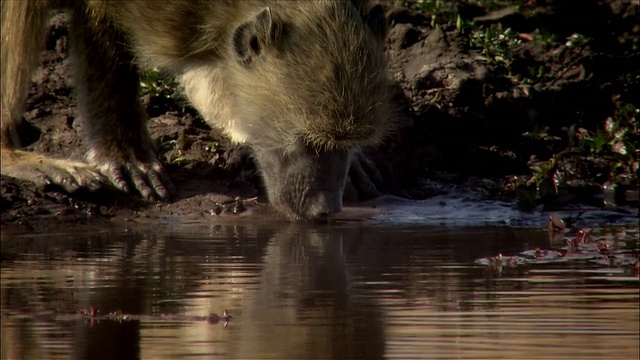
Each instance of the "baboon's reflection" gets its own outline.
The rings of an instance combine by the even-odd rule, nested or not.
[[[330,228],[314,228],[297,225],[292,225],[275,234],[267,246],[263,260],[264,268],[260,276],[259,288],[242,310],[242,318],[233,324],[234,338],[228,349],[228,356],[236,358],[362,358],[371,359],[382,358],[384,353],[384,336],[381,315],[371,303],[372,299],[358,295],[358,290],[352,286],[347,264],[347,254],[350,248],[356,247],[362,235]]]

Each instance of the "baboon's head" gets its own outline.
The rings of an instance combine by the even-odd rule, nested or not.
[[[238,122],[234,128],[253,148],[264,179],[270,201],[279,210],[290,215],[306,218],[323,218],[341,210],[343,192],[349,165],[349,153],[356,146],[378,144],[390,129],[391,108],[390,93],[382,42],[386,31],[386,23],[381,6],[376,6],[366,11],[350,2],[306,1],[298,2],[284,1],[282,6],[265,7],[259,10],[235,28],[231,47],[233,63],[225,75]]]

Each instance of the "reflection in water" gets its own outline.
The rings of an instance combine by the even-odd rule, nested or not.
[[[236,224],[174,231],[156,229],[131,233],[108,233],[84,235],[2,236],[1,306],[2,310],[2,359],[153,359],[190,358],[290,359],[473,358],[638,358],[638,277],[594,268],[588,264],[523,267],[492,275],[473,263],[476,258],[498,253],[514,253],[530,248],[549,246],[544,232],[503,229],[473,230],[344,225],[325,226]],[[141,320],[91,322],[73,314],[92,305],[104,313],[115,311],[146,316]],[[234,318],[229,327],[184,319],[162,320],[161,314],[205,315],[229,309]]]

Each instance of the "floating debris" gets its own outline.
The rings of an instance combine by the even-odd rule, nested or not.
[[[120,309],[104,315],[100,315],[101,311],[93,306],[89,306],[89,308],[80,310],[76,313],[71,313],[67,314],[50,311],[41,312],[33,314],[22,314],[25,316],[32,317],[41,321],[68,321],[89,320],[92,325],[101,321],[115,321],[119,322],[130,321],[175,321],[198,322],[206,322],[210,324],[217,324],[222,323],[225,329],[233,317],[225,308],[221,317],[215,313],[211,313],[205,316],[194,316],[171,314],[160,314],[159,316],[123,313]]]
[[[635,249],[628,249],[630,243],[634,242],[627,239],[630,234],[626,232],[626,236],[618,236],[619,232],[612,237],[611,234],[594,235],[594,228],[584,228],[577,231],[574,236],[561,236],[558,242],[564,246],[556,249],[552,248],[546,249],[538,248],[526,250],[512,256],[505,256],[501,253],[488,257],[475,260],[475,264],[485,266],[494,273],[501,273],[504,268],[513,268],[527,265],[530,266],[553,263],[557,264],[564,263],[586,262],[595,266],[611,268],[620,268],[634,276],[638,276],[638,270],[640,266],[638,239],[635,240]],[[548,229],[555,232],[560,231],[563,220],[551,215]]]
[[[556,215],[552,215],[550,216],[549,217],[549,223],[548,228],[549,232],[563,232],[565,231],[567,227],[564,220],[558,216]]]

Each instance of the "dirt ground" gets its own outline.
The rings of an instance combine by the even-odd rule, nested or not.
[[[404,7],[388,5],[390,28],[387,45],[391,76],[397,85],[396,97],[400,107],[401,130],[380,147],[365,150],[382,174],[383,182],[377,184],[380,192],[413,199],[424,199],[441,191],[431,183],[444,182],[485,189],[496,186],[505,176],[528,173],[527,162],[532,154],[543,158],[550,155],[550,150],[522,135],[533,127],[546,128],[552,134],[574,124],[595,128],[622,103],[638,103],[640,91],[640,29],[638,3],[618,0],[586,1],[526,1],[536,15],[526,18],[514,11],[487,9],[455,1],[457,13],[479,26],[500,23],[518,33],[527,34],[539,27],[563,40],[551,45],[528,40],[512,48],[509,71],[503,64],[487,61],[480,49],[469,46],[469,37],[454,24],[432,27],[429,14],[419,13]],[[153,138],[157,139],[170,176],[179,191],[172,203],[147,204],[137,198],[106,189],[93,194],[81,190],[69,195],[54,187],[43,188],[2,175],[0,206],[2,228],[23,231],[40,231],[65,224],[83,224],[107,226],[116,222],[170,215],[202,219],[243,213],[247,208],[269,213],[261,183],[248,149],[233,145],[215,130],[208,128],[195,112],[178,101],[161,96],[147,95],[142,99],[151,117],[149,124]],[[52,19],[42,60],[29,95],[21,135],[28,149],[60,158],[82,159],[84,151],[79,135],[83,123],[76,115],[70,64],[67,56],[68,32],[63,16]],[[588,46],[569,46],[565,40],[576,32],[593,39]],[[518,75],[543,66],[546,74],[523,83]],[[353,202],[365,199],[352,189],[347,189],[346,200]]]

